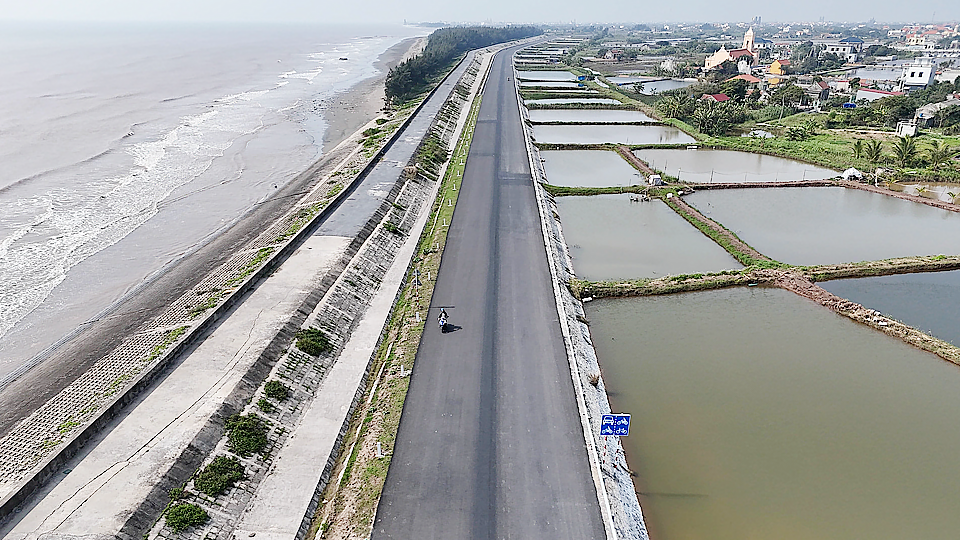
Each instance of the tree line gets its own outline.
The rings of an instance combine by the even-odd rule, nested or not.
[[[542,34],[542,30],[534,26],[508,26],[506,27],[462,27],[442,28],[435,31],[429,36],[427,45],[422,54],[401,63],[390,70],[386,79],[385,88],[386,99],[392,104],[400,104],[411,99],[424,91],[456,60],[467,51],[495,44],[534,36]]]

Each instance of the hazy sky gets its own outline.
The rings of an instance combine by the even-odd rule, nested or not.
[[[957,21],[960,17],[960,3],[956,0],[849,0],[842,2],[720,2],[713,0],[688,0],[681,2],[665,2],[613,0],[601,3],[578,0],[347,0],[0,0],[0,20],[170,21],[289,22],[372,22],[399,23],[403,21],[577,22],[622,22],[745,21],[759,15],[766,21],[828,20],[837,21],[864,21],[874,18],[880,21]]]

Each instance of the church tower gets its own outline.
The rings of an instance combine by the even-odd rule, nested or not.
[[[754,31],[751,26],[748,31],[744,35],[743,45],[742,48],[747,50],[756,57],[755,40],[755,36]]]

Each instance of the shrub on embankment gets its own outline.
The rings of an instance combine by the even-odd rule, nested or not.
[[[247,457],[252,454],[262,452],[267,445],[267,425],[265,421],[255,414],[234,415],[229,418],[226,423],[228,434],[228,448],[235,454],[242,457]]]
[[[474,27],[442,28],[435,31],[429,36],[427,46],[421,54],[405,61],[390,70],[386,79],[385,88],[386,99],[393,104],[399,105],[428,90],[432,83],[448,69],[463,54],[470,50],[489,46],[495,44],[534,36],[542,34],[542,30],[534,26],[512,26],[510,27]]]
[[[188,503],[182,503],[173,506],[168,509],[166,513],[166,525],[177,534],[189,528],[204,524],[209,520],[209,514],[196,504]]]
[[[198,473],[194,481],[196,489],[214,498],[235,485],[235,483],[244,477],[244,467],[236,457],[219,456]]]
[[[322,331],[312,328],[299,330],[296,335],[296,347],[305,353],[313,356],[317,356],[333,348],[327,336]]]

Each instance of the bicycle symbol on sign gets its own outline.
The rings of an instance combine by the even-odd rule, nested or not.
[[[625,436],[629,435],[630,419],[630,414],[609,414],[607,415],[602,415],[601,422],[600,435],[621,436]]]

